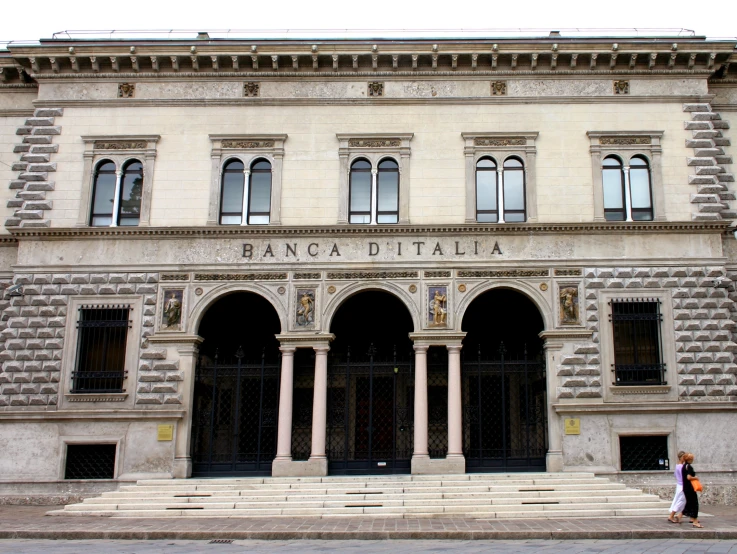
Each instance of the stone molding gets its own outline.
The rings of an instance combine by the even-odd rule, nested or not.
[[[5,220],[5,228],[51,227],[51,220],[46,218],[47,214],[53,207],[53,201],[46,199],[46,192],[55,190],[55,182],[49,180],[49,174],[56,172],[57,164],[51,161],[53,154],[57,153],[59,146],[53,144],[53,137],[61,134],[63,128],[55,124],[55,118],[63,115],[63,108],[36,108],[33,117],[29,117],[16,131],[16,135],[23,136],[22,143],[15,146],[14,151],[20,153],[20,160],[12,165],[11,170],[20,172],[18,177],[10,181],[9,188],[16,191],[15,196],[8,200],[7,207],[14,209],[13,215]]]
[[[645,394],[649,395],[668,394],[671,390],[671,386],[654,386],[648,387],[626,386],[618,386],[616,387],[612,387],[610,391],[612,395],[630,395]]]
[[[723,401],[696,402],[688,401],[656,401],[651,400],[644,402],[612,403],[584,403],[580,402],[560,403],[553,403],[552,407],[557,414],[578,414],[582,415],[601,414],[637,414],[668,413],[677,414],[682,413],[705,412],[737,411],[737,402]]]
[[[131,421],[138,422],[148,420],[163,420],[182,419],[187,415],[187,411],[166,409],[160,410],[135,409],[125,410],[116,409],[74,410],[32,411],[28,410],[20,411],[0,411],[0,421],[12,421],[16,422],[29,421]]]
[[[128,393],[122,393],[120,394],[65,394],[65,399],[69,402],[124,402],[128,397]]]
[[[303,227],[235,226],[200,227],[160,227],[138,228],[134,227],[44,228],[9,228],[12,238],[7,240],[75,238],[106,237],[124,238],[153,237],[181,238],[198,237],[242,237],[279,236],[288,237],[297,235],[320,236],[380,235],[431,234],[449,233],[456,234],[476,234],[483,233],[513,235],[526,235],[530,233],[551,234],[567,233],[592,234],[607,234],[613,232],[706,234],[727,232],[731,225],[729,221],[684,221],[680,222],[602,222],[550,224],[546,223],[492,224],[427,226],[388,225],[384,226],[351,225]]]
[[[732,157],[725,154],[724,148],[731,145],[730,139],[724,137],[723,131],[730,128],[729,123],[721,118],[720,114],[713,111],[709,103],[684,104],[683,111],[691,114],[691,120],[683,122],[686,130],[691,131],[692,139],[686,139],[686,147],[693,148],[695,156],[686,160],[694,173],[689,176],[689,184],[697,186],[697,194],[691,194],[691,202],[694,206],[693,220],[737,220],[737,211],[728,204],[737,198],[734,191],[730,191],[728,183],[735,183],[734,173],[728,173],[724,165],[732,165]]]

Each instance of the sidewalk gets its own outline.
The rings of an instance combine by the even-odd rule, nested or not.
[[[660,518],[575,519],[565,520],[526,519],[486,520],[443,518],[434,519],[312,518],[278,518],[268,519],[232,518],[181,518],[159,519],[47,516],[46,512],[59,506],[0,506],[0,539],[16,538],[35,539],[135,539],[140,540],[163,539],[173,540],[250,539],[292,540],[297,539],[361,539],[366,540],[389,539],[497,539],[501,540],[544,539],[737,539],[737,506],[705,506],[703,520],[704,529],[694,529],[688,522],[678,525],[667,523],[667,513]]]

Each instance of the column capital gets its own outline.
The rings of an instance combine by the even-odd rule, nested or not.
[[[290,345],[286,345],[284,346],[280,346],[279,349],[284,355],[293,355],[296,350],[296,346]]]
[[[429,349],[429,345],[425,344],[419,344],[415,343],[412,348],[417,352],[425,352]]]
[[[446,345],[447,350],[450,352],[459,352],[462,348],[462,344],[448,344],[450,345]]]
[[[560,329],[558,330],[541,331],[538,336],[544,340],[543,347],[547,350],[558,350],[562,348],[564,344],[569,342],[586,341],[592,340],[593,331],[582,329]]]
[[[274,335],[279,342],[281,347],[305,348],[314,348],[323,346],[328,347],[330,342],[335,339],[335,335],[331,333],[321,333],[304,334],[306,333],[285,333]]]

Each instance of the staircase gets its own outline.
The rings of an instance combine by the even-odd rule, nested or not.
[[[514,474],[485,474],[287,478],[239,478],[164,480],[143,480],[132,486],[122,486],[119,491],[104,493],[99,497],[85,499],[82,503],[69,505],[48,514],[70,516],[75,515],[149,518],[176,517],[348,517],[417,518],[440,517],[473,518],[553,518],[666,516],[670,503],[590,473],[518,473]]]

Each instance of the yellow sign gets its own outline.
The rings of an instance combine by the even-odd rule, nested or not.
[[[580,418],[572,418],[570,419],[565,419],[565,435],[580,435]]]
[[[173,435],[174,425],[169,424],[167,425],[158,425],[158,441],[173,441]]]

